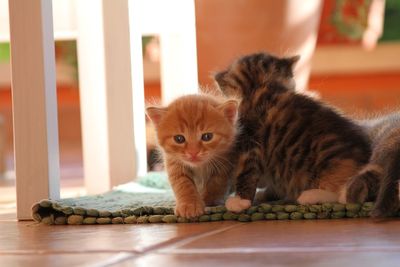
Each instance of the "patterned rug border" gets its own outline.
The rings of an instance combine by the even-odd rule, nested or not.
[[[287,205],[263,203],[257,206],[253,206],[239,214],[228,212],[224,206],[211,207],[207,207],[205,214],[197,218],[188,219],[174,215],[173,207],[169,206],[163,207],[156,207],[144,206],[131,209],[124,209],[112,212],[110,211],[101,211],[94,209],[87,209],[80,207],[63,207],[57,201],[47,200],[43,200],[32,206],[32,217],[37,222],[49,225],[63,225],[67,224],[71,225],[114,224],[129,224],[160,223],[179,223],[202,222],[229,220],[236,220],[242,222],[248,222],[266,220],[295,220],[355,218],[360,218],[369,217],[370,212],[374,206],[374,202],[368,202],[361,204],[352,204],[328,203],[312,205],[285,204]],[[395,216],[400,216],[400,210]]]

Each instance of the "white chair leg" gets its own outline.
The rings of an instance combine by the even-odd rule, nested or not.
[[[147,172],[146,139],[146,134],[144,92],[143,62],[142,47],[142,38],[141,23],[143,23],[140,19],[142,10],[140,5],[142,1],[138,0],[129,0],[129,23],[130,41],[131,69],[133,100],[134,128],[134,139],[136,147],[136,157],[137,175],[140,176],[145,175]]]
[[[174,19],[181,21],[181,27],[178,33],[171,30],[160,34],[161,77],[162,99],[165,104],[169,103],[173,99],[184,94],[192,94],[198,92],[198,80],[196,39],[195,16],[195,12],[194,1],[183,1],[179,4],[184,5],[181,10],[184,11],[178,13]]]
[[[164,104],[168,104],[174,99],[185,94],[194,94],[198,92],[197,62],[196,57],[195,42],[193,45],[189,40],[185,39],[189,36],[182,34],[164,34],[160,36],[160,54],[161,58],[160,62],[161,66],[161,79],[162,99]]]
[[[31,1],[19,0],[9,0],[10,30],[12,74],[12,94],[14,129],[14,144],[17,198],[17,216],[19,220],[31,219],[31,207],[33,203],[45,198],[59,199],[59,157],[56,90],[55,69],[55,59],[52,14],[52,0],[35,0]]]
[[[133,137],[133,123],[130,57],[128,18],[128,5],[127,0],[113,1],[109,0],[97,1],[76,1],[78,34],[77,41],[79,69],[83,151],[85,183],[87,191],[91,194],[104,192],[116,185],[131,181],[135,176],[135,147]]]

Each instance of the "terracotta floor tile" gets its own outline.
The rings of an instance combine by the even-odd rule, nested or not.
[[[52,226],[40,225],[30,222],[0,221],[0,252],[21,251],[35,251],[82,252],[97,251],[102,252],[106,251],[111,252],[142,252],[172,242],[202,234],[220,229],[228,228],[240,224],[232,222],[198,223],[188,224],[158,224],[136,225],[108,225],[74,226]]]
[[[343,219],[341,220],[299,221],[267,221],[248,223],[243,223],[240,227],[236,227],[220,233],[202,238],[197,239],[191,242],[182,242],[173,248],[169,248],[180,252],[195,253],[199,251],[204,253],[210,250],[219,250],[223,253],[232,252],[236,253],[244,250],[253,251],[258,250],[276,252],[297,250],[300,252],[312,250],[317,251],[328,251],[346,248],[350,250],[356,249],[365,250],[394,250],[398,251],[400,256],[400,220],[395,220],[378,223],[368,219]]]
[[[85,266],[108,266],[135,256],[129,253],[83,253],[79,254],[12,254],[0,254],[0,266],[17,266],[48,267],[46,266],[53,267],[55,266],[60,267]]]
[[[370,253],[362,252],[358,253],[350,252],[336,252],[332,253],[255,253],[215,254],[179,254],[167,255],[153,254],[127,260],[112,266],[122,267],[135,266],[145,267],[149,266],[178,267],[182,267],[227,266],[231,267],[256,266],[278,266],[309,267],[336,267],[340,266],[345,267],[367,267],[371,266],[388,267],[398,267],[400,260],[400,254],[396,252],[378,252]]]

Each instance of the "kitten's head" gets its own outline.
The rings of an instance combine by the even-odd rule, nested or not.
[[[218,86],[225,95],[230,96],[236,96],[242,98],[251,95],[260,88],[267,86],[270,82],[278,83],[288,89],[294,90],[295,86],[295,82],[293,78],[293,67],[300,57],[297,56],[285,58],[281,58],[265,53],[258,53],[245,56],[238,59],[224,71],[218,72],[214,77],[215,80]]]
[[[236,125],[238,104],[236,100],[230,100],[218,101],[214,97],[206,95],[189,95],[179,98],[166,107],[148,107],[146,110],[148,117],[152,120],[157,132],[158,143],[169,158],[177,160],[186,165],[193,167],[198,167],[220,157],[222,153],[228,151],[234,140],[236,133]]]

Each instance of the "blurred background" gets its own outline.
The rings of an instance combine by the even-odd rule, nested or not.
[[[200,87],[213,87],[211,76],[213,72],[226,67],[235,58],[244,54],[261,51],[268,51],[282,56],[300,54],[302,58],[296,69],[298,90],[305,91],[338,107],[348,114],[355,117],[384,113],[395,110],[400,104],[400,0],[375,1],[365,0],[310,0],[301,2],[296,0],[281,1],[269,0],[195,0],[196,14],[198,70]],[[59,126],[62,197],[75,196],[86,194],[83,188],[83,174],[79,98],[78,68],[76,42],[68,36],[57,41],[55,46],[57,74],[58,117]],[[5,37],[0,36],[0,213],[15,210],[12,117],[10,62],[10,47]],[[158,100],[162,97],[160,86],[159,40],[157,36],[143,36],[143,47],[145,94],[146,100]],[[62,1],[64,6],[54,4],[54,17],[63,17],[58,23],[73,23],[74,12],[69,1]],[[148,128],[148,156],[155,146],[154,133]],[[6,10],[0,7],[0,34],[9,23],[4,21]],[[148,167],[155,170],[163,167],[154,163],[150,155]],[[55,21],[55,27],[63,27]]]

